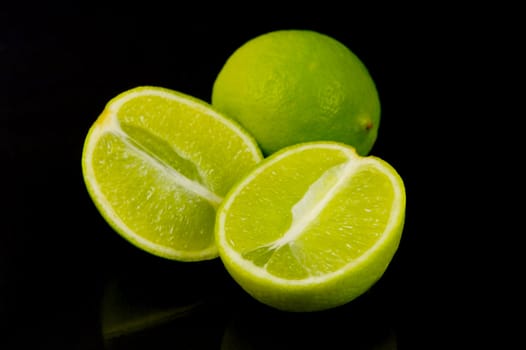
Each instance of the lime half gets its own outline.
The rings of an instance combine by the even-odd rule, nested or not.
[[[359,156],[353,147],[336,142],[310,142],[287,147],[267,158],[258,165],[231,190],[218,209],[215,233],[220,256],[229,273],[247,292],[260,301],[276,308],[291,311],[312,311],[330,308],[349,302],[365,292],[383,275],[399,246],[404,222],[406,197],[403,181],[395,169],[383,160],[373,156]]]
[[[110,225],[123,237],[136,246],[155,255],[175,260],[192,261],[216,258],[218,254],[213,235],[216,210],[230,188],[263,158],[255,140],[236,123],[216,111],[207,103],[196,98],[166,88],[143,86],[124,92],[112,99],[90,129],[85,140],[82,158],[82,168],[85,182],[90,195],[98,209]]]

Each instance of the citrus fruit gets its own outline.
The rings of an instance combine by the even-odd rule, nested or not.
[[[175,260],[188,261],[211,259],[217,257],[217,249],[214,240],[214,226],[216,209],[232,185],[263,158],[254,139],[236,123],[213,109],[208,103],[179,92],[160,87],[142,86],[123,92],[112,99],[91,127],[85,139],[82,157],[83,176],[89,193],[99,211],[110,225],[123,237],[136,246],[155,255]]]
[[[268,155],[286,146],[308,141],[337,141],[352,145],[360,155],[367,155],[375,143],[380,121],[380,102],[375,83],[365,65],[349,48],[330,36],[310,30],[279,30],[260,35],[244,43],[230,55],[219,72],[213,85],[211,103],[218,109],[236,120],[256,138],[264,154]]]
[[[347,303],[364,293],[383,275],[399,246],[405,217],[405,187],[400,175],[386,161],[374,156],[360,156],[350,145],[334,142],[308,142],[287,147],[266,158],[233,187],[218,209],[215,233],[220,256],[227,270],[243,289],[262,303],[287,311],[311,311],[327,309]]]

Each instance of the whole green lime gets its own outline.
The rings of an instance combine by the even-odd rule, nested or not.
[[[337,40],[325,34],[309,30],[278,30],[257,36],[239,47],[227,60],[215,80],[212,93],[212,105],[237,121],[254,136],[266,156],[287,146],[308,141],[339,141],[353,146],[361,156],[368,154],[376,141],[380,119],[380,102],[376,86],[366,66],[350,49]]]

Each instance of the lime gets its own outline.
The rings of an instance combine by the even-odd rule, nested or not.
[[[218,209],[215,232],[220,257],[229,273],[248,293],[261,302],[279,309],[293,311],[311,311],[327,309],[347,303],[364,293],[383,275],[399,246],[405,217],[405,188],[402,179],[393,167],[379,157],[358,155],[352,146],[335,142],[308,142],[287,147],[266,158],[233,187]]]
[[[211,259],[217,257],[218,252],[214,240],[214,226],[216,209],[230,188],[263,158],[254,139],[236,123],[213,109],[208,103],[179,92],[159,87],[142,86],[124,92],[112,99],[90,129],[86,137],[82,157],[82,167],[85,183],[94,203],[107,222],[123,237],[136,246],[155,255],[175,260],[188,261]]]
[[[373,147],[377,136],[380,119],[380,101],[375,84],[365,65],[349,48],[330,36],[310,30],[279,30],[257,36],[236,49],[226,61],[217,76],[212,89],[212,105],[238,121],[256,138],[264,154],[268,155],[286,146],[308,141],[337,141],[352,145],[360,155],[367,155]]]

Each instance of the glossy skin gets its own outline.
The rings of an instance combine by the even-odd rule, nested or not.
[[[261,35],[249,41],[237,49],[228,59],[217,77],[213,87],[212,102],[214,106],[239,122],[254,136],[265,154],[269,155],[286,146],[308,141],[338,141],[354,146],[360,155],[367,155],[373,146],[377,136],[380,119],[380,101],[374,82],[365,66],[358,57],[340,42],[324,34],[306,30],[282,30]]]

